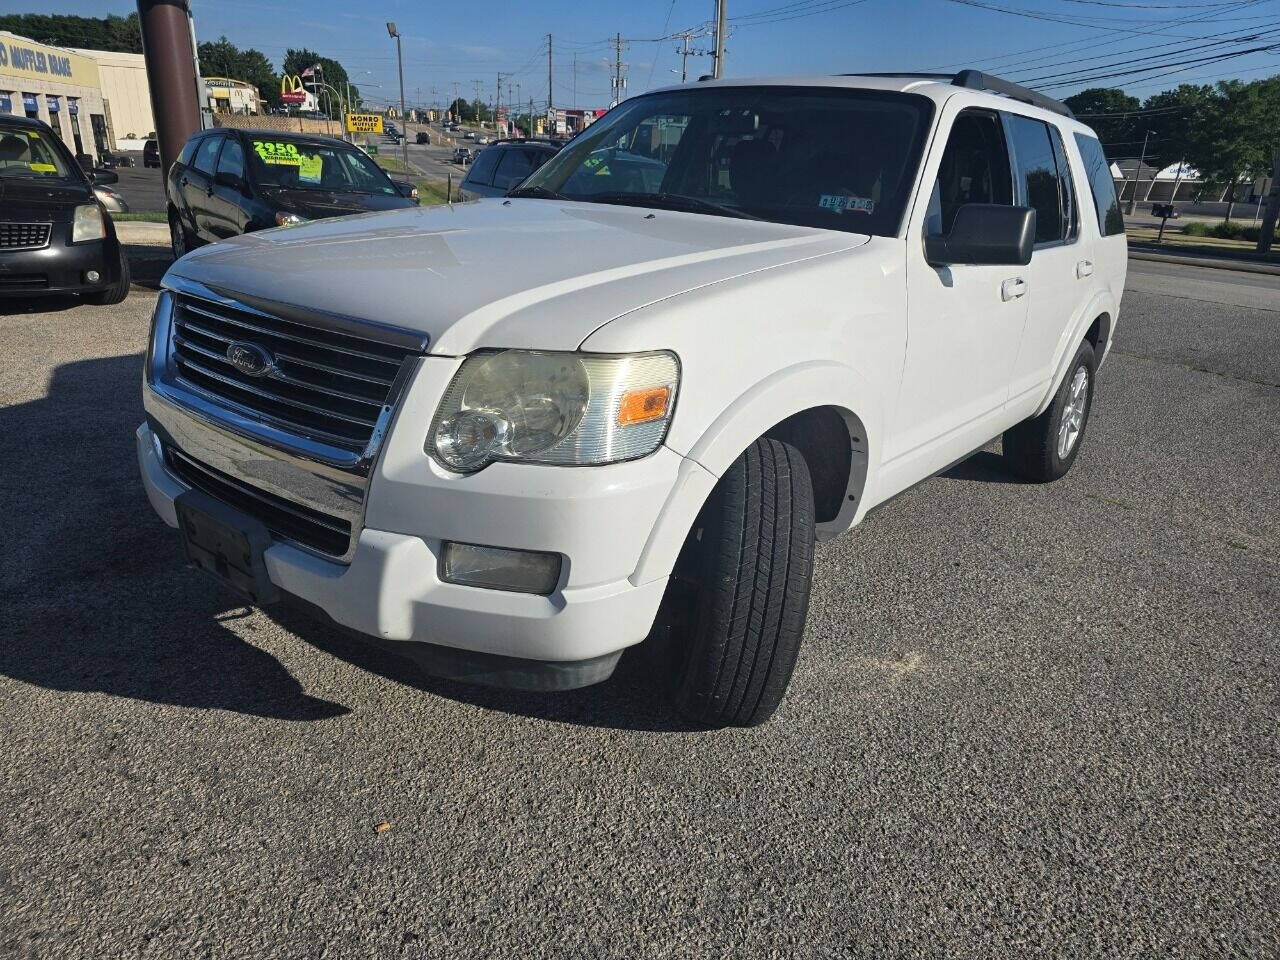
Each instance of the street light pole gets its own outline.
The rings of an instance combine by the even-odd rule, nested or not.
[[[400,92],[400,109],[401,123],[406,125],[402,131],[402,159],[406,172],[408,172],[407,137],[407,123],[405,107],[405,103],[401,37],[394,22],[387,22],[386,26],[389,34],[396,42]]]
[[[1127,212],[1129,215],[1133,215],[1135,210],[1138,186],[1145,161],[1145,155],[1150,132],[1149,130],[1144,133],[1144,139],[1138,166],[1135,171],[1133,191],[1131,195]]]

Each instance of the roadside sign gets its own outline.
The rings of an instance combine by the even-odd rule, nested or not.
[[[346,128],[349,132],[358,133],[372,133],[379,134],[383,133],[383,117],[379,114],[361,114],[347,113],[346,118]]]
[[[367,154],[378,154],[379,149],[377,144],[370,144],[363,148]]]
[[[300,76],[290,76],[286,75],[281,77],[281,101],[286,104],[296,105],[305,103],[307,95]]]

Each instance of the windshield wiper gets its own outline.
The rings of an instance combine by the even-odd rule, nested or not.
[[[670,193],[647,194],[618,192],[609,192],[585,196],[583,200],[589,202],[611,203],[660,208],[688,212],[696,212],[758,221],[764,218],[748,213],[738,208],[702,198]]]
[[[561,200],[569,200],[570,198],[541,186],[534,186],[515,188],[505,195],[509,198],[531,198]]]

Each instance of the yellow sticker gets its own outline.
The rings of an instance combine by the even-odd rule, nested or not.
[[[37,140],[41,138],[38,133],[34,131],[25,131],[26,135],[29,139],[33,139]]]
[[[252,144],[255,151],[265,163],[278,165],[299,166],[301,159],[296,144],[291,143],[254,140]]]
[[[299,165],[299,179],[305,181],[318,182],[322,179],[323,159],[320,155],[309,156],[301,155]]]
[[[39,172],[56,172],[57,169],[55,165],[46,163],[34,162],[27,164],[31,170]]]

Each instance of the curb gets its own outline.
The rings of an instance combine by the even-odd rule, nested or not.
[[[1280,276],[1280,263],[1271,263],[1249,260],[1207,256],[1185,256],[1166,253],[1130,245],[1128,255],[1130,259],[1204,267],[1206,268]]]

